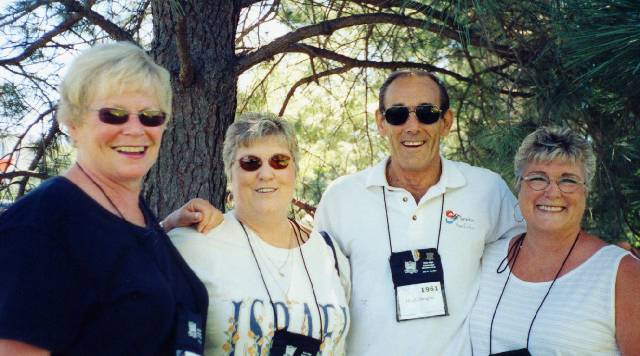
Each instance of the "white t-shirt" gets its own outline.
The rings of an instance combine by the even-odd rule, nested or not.
[[[209,294],[209,312],[206,326],[205,355],[267,355],[274,331],[274,313],[246,237],[232,211],[225,215],[225,221],[205,236],[190,228],[173,229],[170,233],[171,239],[187,262],[206,286]],[[321,349],[323,355],[345,355],[345,343],[350,323],[348,303],[350,272],[348,262],[335,243],[340,273],[339,278],[332,250],[318,232],[313,232],[301,249],[319,303],[320,317],[315,303],[311,286],[298,248],[290,249],[277,248],[264,242],[249,228],[245,225],[257,259],[274,302],[278,318],[278,329],[286,327],[289,332],[320,338],[321,319],[324,339]]]
[[[602,248],[579,266],[557,279],[536,318],[533,325],[529,342],[529,350],[534,355],[620,355],[615,338],[615,285],[618,267],[621,260],[628,252],[616,246],[610,245]],[[492,337],[492,352],[496,353],[526,347],[527,336],[531,322],[542,300],[549,289],[551,282],[530,282],[521,280],[516,276],[511,274],[494,319]],[[510,270],[508,266],[502,273],[497,273],[498,266],[507,254],[510,238],[496,242],[487,247],[483,261],[479,296],[470,317],[470,326],[474,355],[489,355],[489,334],[492,316]]]
[[[353,321],[348,346],[349,355],[466,355],[471,353],[467,319],[478,290],[481,257],[486,244],[502,236],[513,236],[524,231],[524,227],[514,220],[515,198],[499,175],[488,170],[442,158],[442,174],[439,182],[430,188],[417,204],[411,194],[402,188],[390,187],[385,178],[386,159],[375,166],[355,174],[339,178],[327,188],[315,216],[315,229],[328,231],[338,242],[350,261],[352,272],[351,312]],[[390,250],[382,188],[385,187],[390,233],[394,252],[436,247],[439,227],[441,231],[439,247],[444,273],[444,284],[449,316],[396,322],[396,304],[389,263]],[[443,193],[445,207],[441,213]]]

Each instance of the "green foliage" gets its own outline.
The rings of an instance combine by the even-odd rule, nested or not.
[[[7,82],[0,84],[0,118],[12,118],[24,115],[28,108],[22,99],[19,90],[15,84],[10,82]]]
[[[593,142],[599,163],[594,186],[589,195],[590,209],[585,218],[585,228],[613,241],[625,237],[640,247],[640,90],[640,2],[633,0],[574,0],[552,1],[509,0],[407,0],[392,8],[387,1],[283,1],[276,8],[273,23],[292,31],[327,20],[356,15],[386,13],[423,21],[422,27],[383,23],[355,26],[307,38],[299,42],[359,61],[390,62],[409,62],[412,66],[431,65],[447,86],[456,120],[443,146],[444,155],[497,171],[511,182],[513,154],[523,138],[540,125],[561,125],[573,128]],[[374,112],[377,105],[377,89],[386,75],[395,68],[364,67],[306,52],[278,54],[241,75],[237,99],[237,113],[256,111],[284,112],[284,117],[295,125],[303,157],[296,197],[306,203],[316,206],[326,185],[335,178],[370,166],[386,156],[386,143],[377,131]],[[14,72],[0,71],[0,133],[5,134],[16,128],[13,122],[20,119],[23,128],[35,113],[56,103],[49,95],[59,79],[61,54],[106,38],[105,31],[85,18],[49,46],[37,50],[17,67],[9,67]],[[59,3],[49,3],[24,16],[18,15],[34,3],[22,0],[5,9],[0,16],[0,29],[5,39],[0,48],[10,56],[17,55],[23,47],[18,44],[33,41],[69,15]],[[113,1],[96,1],[93,9],[146,43],[152,43],[150,10],[137,3]],[[34,171],[57,173],[65,164],[65,146],[52,144]],[[258,50],[267,43],[256,33],[236,40],[238,57]],[[180,2],[172,0],[174,16],[182,13]],[[253,7],[269,8],[269,0]],[[325,71],[339,71],[336,75],[322,76]]]

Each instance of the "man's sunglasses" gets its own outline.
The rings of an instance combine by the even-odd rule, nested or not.
[[[112,108],[100,108],[102,109],[93,110],[98,112],[98,117],[101,122],[112,125],[120,125],[125,123],[129,120],[131,113],[124,109]],[[137,113],[138,118],[143,126],[154,127],[161,126],[166,120],[166,113],[155,110],[144,110]]]
[[[238,162],[241,168],[246,171],[252,172],[257,170],[263,165],[262,159],[256,156],[251,155],[247,155],[240,158]],[[275,154],[269,158],[268,163],[273,169],[280,170],[287,168],[290,164],[291,158],[290,156],[283,154]]]
[[[414,110],[412,110],[405,106],[392,106],[386,109],[383,114],[387,122],[392,125],[403,125],[408,119],[411,112],[415,113],[418,121],[424,124],[432,124],[438,121],[443,111],[436,105],[428,104],[417,105]]]

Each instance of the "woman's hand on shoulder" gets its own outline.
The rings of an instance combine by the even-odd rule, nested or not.
[[[616,282],[616,304],[615,308],[616,328],[616,340],[622,355],[640,355],[640,304],[638,301],[640,294],[640,260],[632,256],[625,256],[621,261],[618,270]]]
[[[200,198],[192,199],[180,208],[174,211],[163,220],[161,224],[164,230],[168,232],[174,228],[180,227],[193,226],[199,233],[206,233],[208,232],[222,223],[224,219],[222,212],[205,200]]]

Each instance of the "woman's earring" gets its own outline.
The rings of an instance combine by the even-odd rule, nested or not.
[[[513,217],[515,222],[518,223],[523,223],[525,220],[519,208],[519,202],[516,202],[513,209]],[[520,219],[517,218],[518,212],[521,217]]]

